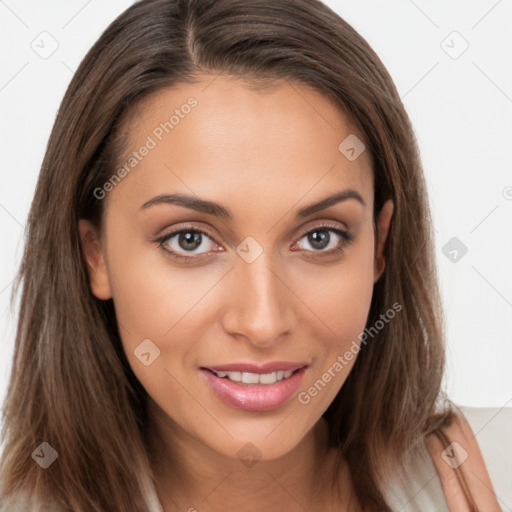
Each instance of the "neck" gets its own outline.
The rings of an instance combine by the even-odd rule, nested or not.
[[[319,509],[320,504],[326,512],[336,503],[334,510],[348,510],[348,491],[350,487],[347,469],[345,463],[336,468],[337,450],[328,448],[327,439],[327,423],[322,417],[292,451],[276,459],[246,462],[217,453],[184,431],[155,404],[150,406],[149,439],[150,445],[149,450],[151,463],[155,477],[155,489],[165,512],[186,511],[234,510],[275,512],[285,510],[290,512]]]

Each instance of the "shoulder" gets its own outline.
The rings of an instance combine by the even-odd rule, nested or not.
[[[480,510],[487,512],[502,511],[511,511],[512,499],[512,488],[509,483],[512,472],[512,438],[510,434],[512,423],[512,409],[463,407],[455,410],[456,415],[453,421],[441,429],[439,436],[434,434],[426,438],[425,443],[416,450],[406,463],[403,474],[396,476],[389,486],[388,501],[392,509],[407,512],[430,510],[443,511],[468,510],[460,480],[462,475]]]
[[[499,503],[499,498],[492,482],[488,466],[493,466],[492,474],[502,473],[508,465],[510,470],[510,452],[507,459],[500,460],[496,458],[499,451],[503,451],[505,441],[507,437],[504,433],[506,428],[510,429],[510,414],[503,409],[456,408],[453,420],[447,425],[430,435],[426,440],[426,445],[440,479],[445,497],[450,510],[464,509],[468,504],[465,495],[465,490],[469,492],[477,509],[492,512],[500,512],[502,509]],[[491,437],[495,441],[489,444]],[[485,444],[484,450],[479,446]],[[483,453],[487,453],[485,459]]]
[[[470,441],[467,460],[460,466],[466,473],[473,472],[474,478],[469,480],[475,480],[485,471],[490,480],[485,481],[488,491],[501,507],[496,510],[512,511],[512,487],[511,483],[512,469],[512,407],[492,408],[460,407],[458,416],[462,423],[461,427],[465,436],[470,438]],[[480,460],[480,465],[475,468],[473,464],[469,463],[466,469],[466,462],[470,462],[470,457],[476,461]],[[486,495],[485,489],[481,490],[475,481],[474,488],[476,493],[481,492],[482,496]],[[477,452],[472,454],[471,448]]]
[[[512,487],[511,483],[512,475],[512,407],[492,408],[461,407],[462,412],[469,423],[482,454],[499,503],[507,512],[512,511]]]

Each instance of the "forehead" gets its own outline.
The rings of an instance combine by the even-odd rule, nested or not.
[[[118,167],[125,166],[127,176],[109,195],[109,199],[135,201],[134,197],[148,199],[152,195],[177,191],[230,201],[237,197],[260,199],[259,192],[267,197],[282,197],[285,203],[297,202],[307,193],[309,200],[334,189],[353,188],[359,190],[368,205],[373,205],[373,178],[369,151],[364,151],[355,159],[346,158],[344,141],[364,140],[364,135],[359,132],[349,118],[324,95],[303,84],[282,81],[267,87],[259,87],[225,76],[204,75],[195,83],[182,83],[159,91],[144,99],[130,114],[124,123],[126,145]]]

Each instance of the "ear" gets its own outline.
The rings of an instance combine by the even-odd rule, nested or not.
[[[111,288],[101,242],[99,231],[90,221],[84,219],[80,219],[78,225],[83,255],[86,263],[90,281],[91,291],[98,299],[105,300],[112,298]]]
[[[388,233],[390,224],[394,209],[394,202],[390,199],[385,202],[380,212],[377,224],[377,242],[375,250],[374,271],[374,284],[380,278],[384,270],[386,262],[383,254],[384,248]]]

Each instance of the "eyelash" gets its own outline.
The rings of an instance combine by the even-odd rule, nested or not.
[[[208,237],[216,243],[214,237],[206,231],[190,225],[162,236],[155,240],[163,250],[176,260],[187,262],[192,262],[201,258],[210,256],[206,253],[196,256],[185,256],[165,247],[165,243],[175,236],[185,232],[190,232],[199,233]],[[306,251],[309,252],[331,255],[336,254],[341,254],[350,243],[354,241],[354,235],[348,231],[344,231],[333,225],[327,224],[316,226],[316,227],[303,233],[297,241],[296,243],[309,234],[318,231],[331,231],[340,236],[341,240],[336,248],[326,251]]]

